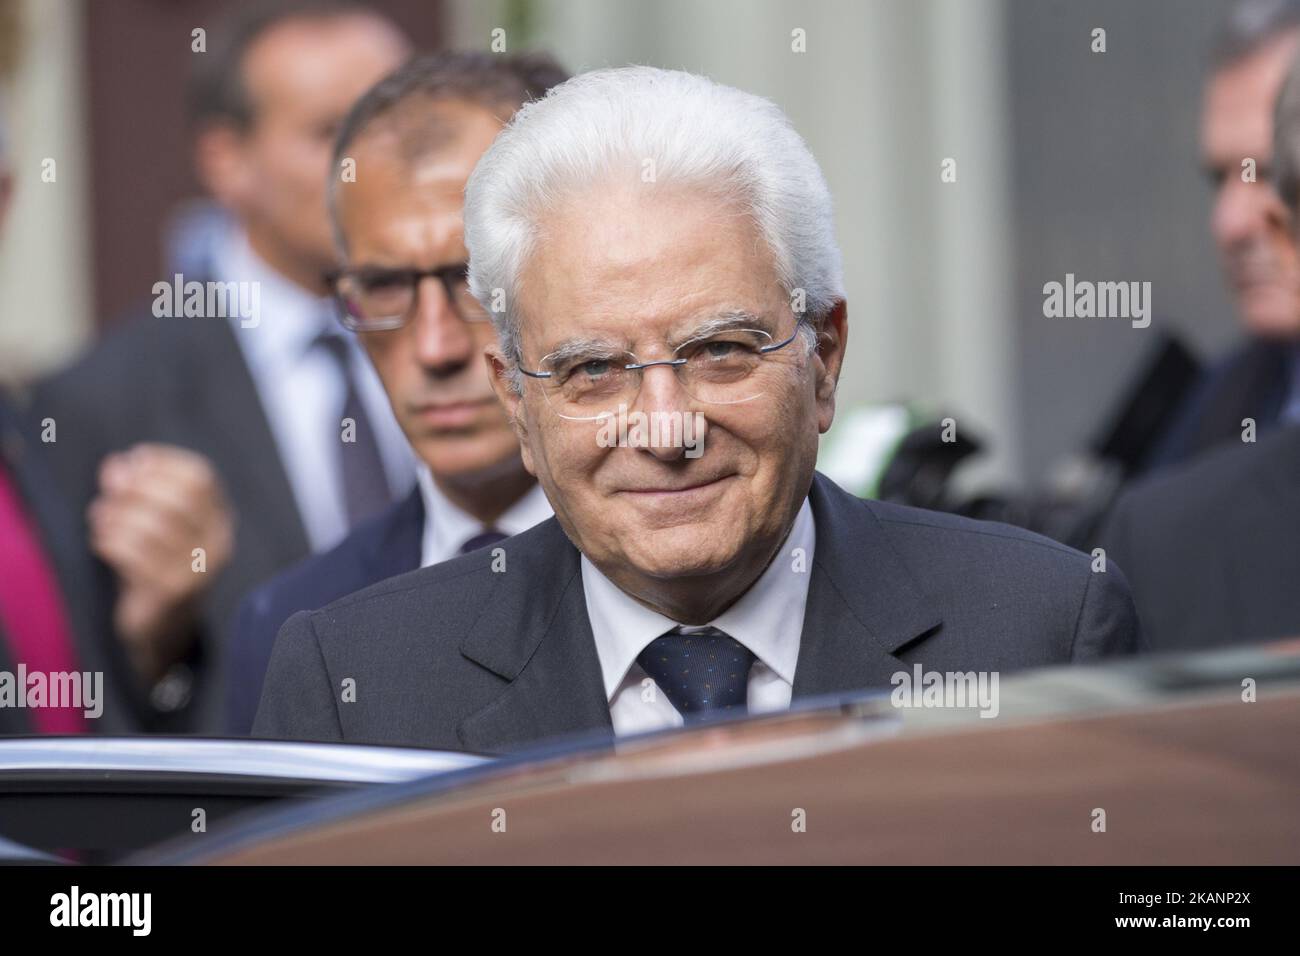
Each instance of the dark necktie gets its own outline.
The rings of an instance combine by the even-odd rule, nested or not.
[[[349,528],[359,523],[393,502],[376,436],[362,403],[353,372],[347,343],[339,333],[325,332],[317,341],[335,360],[347,390],[340,419],[350,419],[355,423],[352,430],[354,441],[346,442],[339,439],[340,457],[340,473]],[[337,435],[343,435],[340,424]]]
[[[505,539],[509,536],[495,529],[487,529],[464,542],[460,549],[461,555],[489,547]]]
[[[710,627],[684,634],[679,627],[652,641],[638,657],[638,662],[687,722],[705,713],[728,711],[744,711],[746,707],[748,675],[756,656],[744,646],[717,628]]]

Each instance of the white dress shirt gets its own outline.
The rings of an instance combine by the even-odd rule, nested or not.
[[[420,466],[417,471],[417,479],[424,507],[425,515],[421,554],[421,568],[459,556],[461,548],[466,542],[488,530],[484,524],[451,502],[437,486],[427,466]],[[553,512],[546,497],[539,484],[534,484],[525,494],[506,510],[494,524],[493,528],[507,535],[518,534],[551,517]]]
[[[815,529],[810,503],[805,499],[785,542],[763,574],[737,602],[708,624],[725,632],[756,655],[747,684],[747,708],[754,713],[787,709],[791,702],[815,544]],[[654,640],[680,624],[640,604],[617,587],[583,555],[580,563],[586,607],[596,645],[615,734],[628,734],[683,725],[682,717],[636,661],[638,656]]]
[[[259,282],[259,314],[257,324],[244,327],[241,317],[229,318],[256,389],[292,491],[312,552],[324,551],[340,541],[349,531],[342,479],[340,450],[341,420],[348,387],[335,358],[316,342],[323,331],[338,329],[349,346],[349,368],[376,439],[394,500],[409,493],[414,478],[415,458],[397,424],[378,376],[354,337],[338,324],[329,298],[317,298],[274,271],[255,254],[241,230],[234,230],[217,257],[218,280]]]

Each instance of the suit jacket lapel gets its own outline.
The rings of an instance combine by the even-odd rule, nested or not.
[[[546,540],[530,547],[528,556],[507,551],[508,573],[502,574],[460,649],[463,655],[511,682],[497,698],[461,722],[457,732],[467,749],[489,753],[510,750],[541,739],[601,729],[613,731],[597,654],[586,609],[578,553],[553,518],[543,526]],[[866,687],[888,687],[890,676],[901,667],[900,651],[942,624],[942,616],[889,540],[887,529],[865,504],[817,474],[811,493],[817,539],[794,687],[794,698],[853,692]]]
[[[462,655],[511,682],[495,700],[460,722],[457,734],[469,750],[491,753],[515,749],[541,739],[612,728],[597,652],[587,613],[581,580],[579,554],[554,518],[540,526],[541,538],[531,543],[525,555],[505,541],[507,572],[500,575],[482,613],[461,645]]]
[[[901,665],[898,652],[942,623],[942,618],[915,575],[890,542],[888,529],[867,505],[817,473],[810,495],[817,537],[793,692],[795,698],[850,692],[869,687],[887,687],[891,676]]]
[[[227,481],[244,485],[242,501],[258,503],[256,513],[240,515],[241,531],[256,536],[259,551],[267,558],[268,572],[311,553],[293,493],[255,385],[229,322],[221,317],[194,321],[185,332],[193,339],[176,385],[182,432],[192,432],[196,420],[209,423],[201,442],[207,445]]]

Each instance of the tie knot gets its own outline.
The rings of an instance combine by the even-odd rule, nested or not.
[[[719,629],[711,627],[685,632],[679,627],[653,640],[638,657],[638,662],[685,719],[707,712],[745,710],[749,671],[756,656],[742,644]]]

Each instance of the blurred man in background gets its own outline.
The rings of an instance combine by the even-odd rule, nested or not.
[[[482,354],[494,336],[489,316],[468,291],[462,216],[464,185],[479,158],[518,107],[567,77],[547,58],[468,53],[431,55],[411,61],[363,96],[344,122],[334,149],[334,168],[352,160],[358,175],[333,181],[330,205],[344,267],[335,280],[340,305],[381,377],[399,423],[422,464],[415,492],[360,528],[329,553],[308,559],[255,592],[242,606],[231,645],[227,684],[227,730],[242,735],[251,729],[276,633],[293,612],[316,608],[383,579],[492,545],[549,517],[552,511],[540,487],[523,465],[515,435],[490,386]]]
[[[1119,561],[1128,575],[1146,638],[1155,650],[1197,649],[1300,635],[1300,419],[1293,412],[1259,441],[1227,442],[1193,462],[1154,477],[1122,496],[1098,538],[1112,560]],[[1292,249],[1300,238],[1300,59],[1294,58],[1274,111],[1272,155],[1273,178]],[[1280,327],[1286,327],[1281,288],[1255,304]],[[1300,300],[1292,298],[1290,323],[1300,329]]]
[[[1273,188],[1273,108],[1282,82],[1300,44],[1300,2],[1296,0],[1244,0],[1231,9],[1216,49],[1213,69],[1205,89],[1201,131],[1202,162],[1216,189],[1210,225],[1247,342],[1209,370],[1147,462],[1148,470],[1182,462],[1225,442],[1240,440],[1244,418],[1253,419],[1259,431],[1267,431],[1280,422],[1300,421],[1300,258],[1288,211]]]
[[[35,388],[33,418],[57,423],[58,440],[48,446],[56,474],[71,500],[87,515],[95,551],[111,569],[132,613],[150,625],[135,644],[161,708],[186,710],[185,727],[210,729],[217,721],[215,662],[239,597],[280,568],[337,542],[360,520],[376,513],[411,486],[413,464],[373,370],[335,320],[323,276],[335,261],[325,206],[325,185],[334,135],[344,115],[361,93],[409,56],[407,41],[391,22],[364,7],[332,1],[261,4],[243,18],[213,30],[207,53],[196,54],[191,100],[198,176],[236,226],[218,242],[208,275],[165,276],[163,285],[240,288],[240,314],[201,306],[197,315],[155,288],[152,313],[105,341],[81,362]],[[155,504],[154,517],[122,517],[129,505]]]

